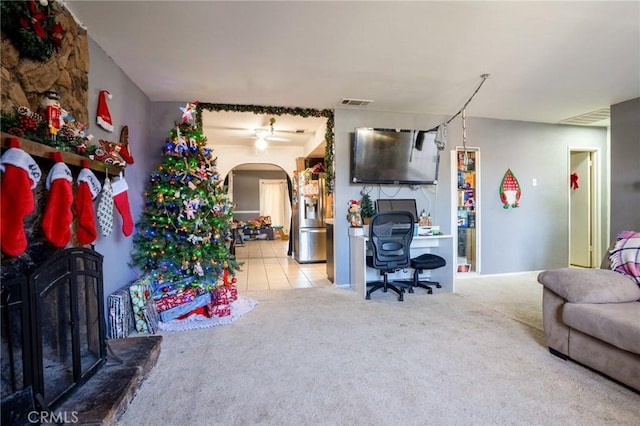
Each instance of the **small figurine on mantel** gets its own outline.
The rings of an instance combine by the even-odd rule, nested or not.
[[[48,137],[53,140],[57,140],[57,134],[61,127],[61,109],[58,92],[51,90],[45,92],[45,97],[41,103],[41,108],[43,112],[43,115],[48,124]]]
[[[349,206],[347,218],[350,223],[350,227],[362,227],[362,220],[360,212],[360,203],[356,200],[349,200]]]

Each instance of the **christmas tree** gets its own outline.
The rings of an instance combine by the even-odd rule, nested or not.
[[[373,217],[375,212],[372,201],[368,193],[364,192],[363,191],[362,196],[360,203],[361,209],[361,215],[363,219],[367,219]]]
[[[188,104],[183,110],[183,120],[171,130],[163,148],[163,158],[151,175],[148,188],[145,194],[146,203],[137,226],[138,231],[134,238],[134,250],[131,263],[138,266],[151,277],[155,289],[165,288],[161,291],[180,289],[186,284],[208,292],[224,284],[229,285],[235,281],[233,277],[238,266],[234,256],[230,252],[232,207],[216,169],[216,162],[201,130],[193,125],[193,107]]]

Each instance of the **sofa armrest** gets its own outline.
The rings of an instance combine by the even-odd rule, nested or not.
[[[538,281],[546,288],[572,303],[620,303],[636,301],[640,299],[640,287],[631,279],[617,272],[601,269],[588,269],[560,268],[541,272],[538,276]]]

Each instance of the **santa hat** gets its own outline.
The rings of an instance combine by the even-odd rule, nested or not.
[[[97,124],[105,130],[111,132],[114,130],[112,120],[107,103],[107,99],[112,99],[112,96],[109,91],[103,90],[99,92],[99,96],[96,121],[97,119]]]

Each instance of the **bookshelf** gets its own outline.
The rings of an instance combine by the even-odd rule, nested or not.
[[[477,202],[479,198],[478,189],[478,172],[479,150],[475,148],[464,149],[456,148],[454,160],[456,165],[456,196],[457,242],[457,263],[456,272],[461,273],[478,272],[478,243],[477,239],[478,217]]]

